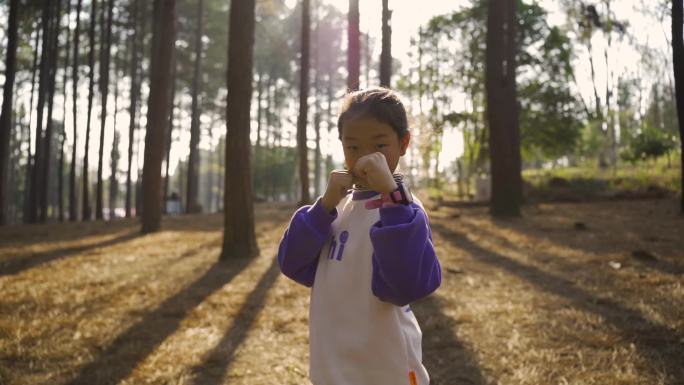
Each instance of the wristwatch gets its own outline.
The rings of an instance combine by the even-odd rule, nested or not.
[[[413,197],[410,190],[408,186],[402,182],[397,183],[398,188],[388,194],[392,202],[396,204],[401,204],[408,205],[413,202]]]
[[[365,209],[375,209],[383,207],[388,207],[399,204],[408,205],[413,202],[413,197],[407,185],[402,182],[397,182],[397,189],[387,194],[382,194],[380,198],[370,200],[365,202]]]

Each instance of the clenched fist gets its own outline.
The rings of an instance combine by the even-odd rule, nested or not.
[[[386,158],[381,152],[377,152],[363,156],[358,159],[353,168],[352,173],[366,184],[372,190],[382,194],[389,193],[395,190],[397,186],[392,173],[389,168]]]
[[[321,200],[321,203],[326,210],[326,211],[331,212],[337,205],[347,194],[352,187],[353,181],[352,175],[348,172],[344,170],[333,170],[330,175],[327,188]]]

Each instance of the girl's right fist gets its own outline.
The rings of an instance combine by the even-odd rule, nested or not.
[[[333,170],[330,175],[328,185],[326,191],[321,199],[321,203],[326,210],[326,211],[331,212],[343,198],[347,195],[353,184],[351,173],[344,170]]]

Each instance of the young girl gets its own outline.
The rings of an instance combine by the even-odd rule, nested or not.
[[[429,380],[427,372],[422,364],[421,331],[409,304],[428,295],[437,289],[441,282],[441,268],[433,247],[430,228],[425,211],[399,175],[393,175],[401,156],[405,154],[410,140],[405,109],[396,94],[385,88],[372,88],[351,93],[346,96],[338,122],[339,135],[343,146],[347,171],[332,171],[325,194],[312,205],[302,207],[295,212],[279,246],[278,260],[283,274],[312,289],[310,305],[310,377],[314,385],[427,385]]]

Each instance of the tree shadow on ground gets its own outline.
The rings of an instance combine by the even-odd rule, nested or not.
[[[255,319],[262,308],[269,290],[280,275],[280,269],[275,257],[270,267],[263,275],[236,315],[230,327],[224,334],[220,341],[206,357],[201,365],[193,368],[193,372],[198,373],[192,383],[198,385],[219,385],[223,383],[229,367],[235,358],[235,352],[244,341]]]
[[[456,322],[442,311],[443,305],[438,297],[433,294],[427,298],[412,305],[423,331],[423,361],[429,373],[431,385],[485,385],[486,381],[471,349],[460,341],[455,332]]]
[[[130,375],[134,368],[152,352],[168,337],[175,332],[186,315],[213,293],[229,282],[243,270],[254,259],[244,258],[225,261],[218,261],[213,265],[201,276],[181,291],[167,299],[155,309],[144,316],[142,320],[131,326],[121,334],[107,347],[100,353],[96,360],[84,366],[79,372],[74,379],[67,383],[74,385],[116,384]]]
[[[90,250],[107,247],[119,243],[125,242],[134,239],[141,234],[137,231],[123,234],[110,239],[92,244],[69,247],[53,250],[12,259],[8,261],[0,262],[0,276],[7,275],[13,275],[37,266],[84,252]]]
[[[624,338],[634,343],[641,355],[663,371],[666,376],[666,384],[678,384],[684,376],[684,367],[681,362],[684,355],[684,345],[680,344],[684,337],[684,333],[654,323],[645,318],[640,312],[625,307],[610,299],[594,295],[575,285],[570,281],[562,277],[522,263],[504,255],[488,250],[471,241],[464,233],[452,230],[439,223],[432,223],[432,228],[443,236],[445,240],[466,251],[473,259],[505,271],[551,294],[567,299],[577,309],[598,315],[621,332]]]

